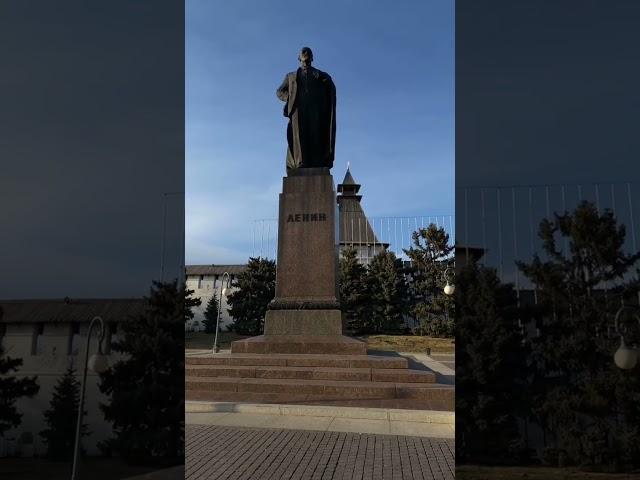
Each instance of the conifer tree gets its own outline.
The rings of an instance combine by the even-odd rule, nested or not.
[[[402,262],[396,258],[395,253],[385,250],[376,255],[371,261],[367,270],[366,280],[367,290],[370,296],[370,305],[369,314],[373,333],[386,333],[397,332],[403,329],[404,323],[404,316],[408,311],[408,287],[403,272]]]
[[[69,460],[73,458],[80,393],[80,382],[76,379],[74,369],[70,366],[60,379],[54,389],[49,409],[44,412],[45,420],[48,428],[40,432],[47,446],[47,457],[56,460]],[[81,436],[88,436],[87,425],[83,424],[81,428]]]
[[[614,315],[623,302],[637,303],[638,281],[637,265],[640,253],[627,254],[623,251],[626,233],[624,225],[619,225],[612,212],[607,210],[601,213],[590,202],[583,202],[575,210],[541,222],[539,232],[545,253],[544,257],[535,254],[530,264],[519,262],[520,269],[534,284],[538,292],[537,325],[540,335],[532,341],[532,365],[534,369],[534,411],[551,439],[570,461],[585,464],[640,464],[640,374],[618,370],[611,358],[619,344],[619,337],[610,334]]]
[[[207,307],[204,313],[205,321],[204,319],[205,331],[207,333],[215,333],[216,325],[218,321],[218,312],[219,304],[216,292],[215,291],[207,304]]]
[[[522,404],[528,379],[526,371],[526,351],[523,347],[521,332],[517,319],[516,298],[512,285],[501,283],[494,269],[473,263],[459,269],[456,279],[456,401],[456,459],[462,461],[484,461],[499,462],[514,456],[521,448],[517,420],[521,412],[514,407]]]
[[[26,377],[18,379],[10,374],[17,371],[23,362],[22,359],[12,358],[4,355],[4,350],[0,345],[0,436],[3,436],[6,431],[12,428],[19,426],[21,422],[22,414],[18,412],[16,405],[18,399],[24,397],[32,397],[38,393],[40,387],[37,383],[37,377]],[[2,312],[0,308],[0,319],[2,316]]]
[[[231,330],[243,335],[261,335],[264,328],[264,319],[268,305],[275,295],[276,268],[275,261],[257,257],[259,258],[250,258],[246,270],[238,275],[234,283],[235,291],[227,297],[227,302],[230,307],[229,312],[235,321],[229,326]]]
[[[184,458],[184,323],[193,317],[192,308],[200,304],[200,300],[192,297],[192,291],[174,281],[167,283],[154,282],[147,303],[146,311],[122,324],[123,335],[113,346],[114,350],[124,354],[124,358],[101,375],[100,390],[109,397],[109,403],[101,405],[106,420],[113,423],[115,437],[102,445],[104,450],[116,452],[131,462],[152,462],[165,465],[181,463]]]
[[[412,234],[413,245],[408,249],[404,249],[405,254],[410,258],[412,265],[410,269],[411,315],[420,321],[422,334],[434,336],[454,336],[454,304],[453,297],[445,294],[443,290],[446,283],[445,272],[453,263],[452,253],[454,248],[449,242],[449,236],[443,227],[438,228],[435,224],[431,224],[426,228],[421,228]],[[454,272],[450,270],[450,277]]]
[[[342,311],[345,317],[348,328],[355,333],[367,333],[371,328],[371,318],[368,311],[370,303],[370,298],[366,280],[367,268],[358,261],[356,249],[348,248],[342,251],[339,265],[340,269],[340,298]]]

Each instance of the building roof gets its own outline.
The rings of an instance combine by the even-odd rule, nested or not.
[[[350,171],[350,168],[348,167],[344,178],[342,182],[342,185],[357,185]]]
[[[96,316],[100,316],[106,322],[119,322],[131,320],[132,318],[144,313],[147,303],[145,299],[132,298],[134,299],[74,299],[30,300],[6,300],[0,301],[0,323],[26,323],[89,322]]]
[[[351,245],[355,246],[362,245],[372,245],[376,244],[388,247],[389,243],[381,243],[377,237],[364,213],[359,202],[351,199],[343,198],[341,205],[339,228],[339,243],[342,245]]]
[[[223,275],[226,271],[231,275],[237,275],[245,271],[248,265],[218,265],[212,264],[210,265],[188,265],[185,267],[187,276],[192,275]]]
[[[360,184],[356,183],[350,171],[350,168],[348,167],[344,178],[342,182],[337,187],[337,191],[344,194],[353,195],[357,194],[360,188]]]

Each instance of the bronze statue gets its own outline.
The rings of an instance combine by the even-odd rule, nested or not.
[[[336,121],[336,95],[335,86],[330,76],[326,73],[312,67],[313,54],[310,48],[304,46],[299,55],[300,67],[294,72],[288,73],[276,93],[279,99],[285,102],[284,111],[284,116],[289,118],[287,133],[288,148],[287,155],[287,171],[303,168],[333,167],[334,158]]]

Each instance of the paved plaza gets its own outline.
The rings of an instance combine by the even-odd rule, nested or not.
[[[186,429],[186,479],[249,480],[391,480],[454,479],[454,440],[424,437],[283,429],[187,424]]]

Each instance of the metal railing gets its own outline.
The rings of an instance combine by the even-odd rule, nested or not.
[[[636,231],[637,215],[640,210],[639,182],[508,186],[482,186],[457,188],[456,195],[458,229],[461,233],[458,239],[461,246],[478,247],[485,251],[481,263],[496,268],[501,281],[515,284],[516,288],[531,288],[530,284],[523,278],[516,265],[517,260],[529,262],[535,253],[544,258],[541,239],[537,236],[540,223],[544,218],[551,219],[555,213],[571,212],[583,201],[591,201],[601,213],[607,208],[612,211],[618,223],[626,227],[626,235],[624,249],[626,253],[637,252],[638,247]],[[561,245],[564,253],[568,255],[569,245],[566,238]]]
[[[399,258],[406,259],[403,249],[409,249],[412,244],[412,234],[420,228],[425,228],[430,224],[434,224],[438,227],[443,227],[450,237],[450,243],[454,245],[456,236],[456,224],[454,215],[387,216],[365,217],[345,215],[337,221],[343,224],[338,227],[342,234],[340,240],[341,246],[349,246],[359,250],[359,257],[363,263],[367,263],[378,252],[383,248],[387,248]],[[252,257],[258,256],[271,259],[277,259],[277,244],[278,220],[275,218],[256,219],[252,223]]]

